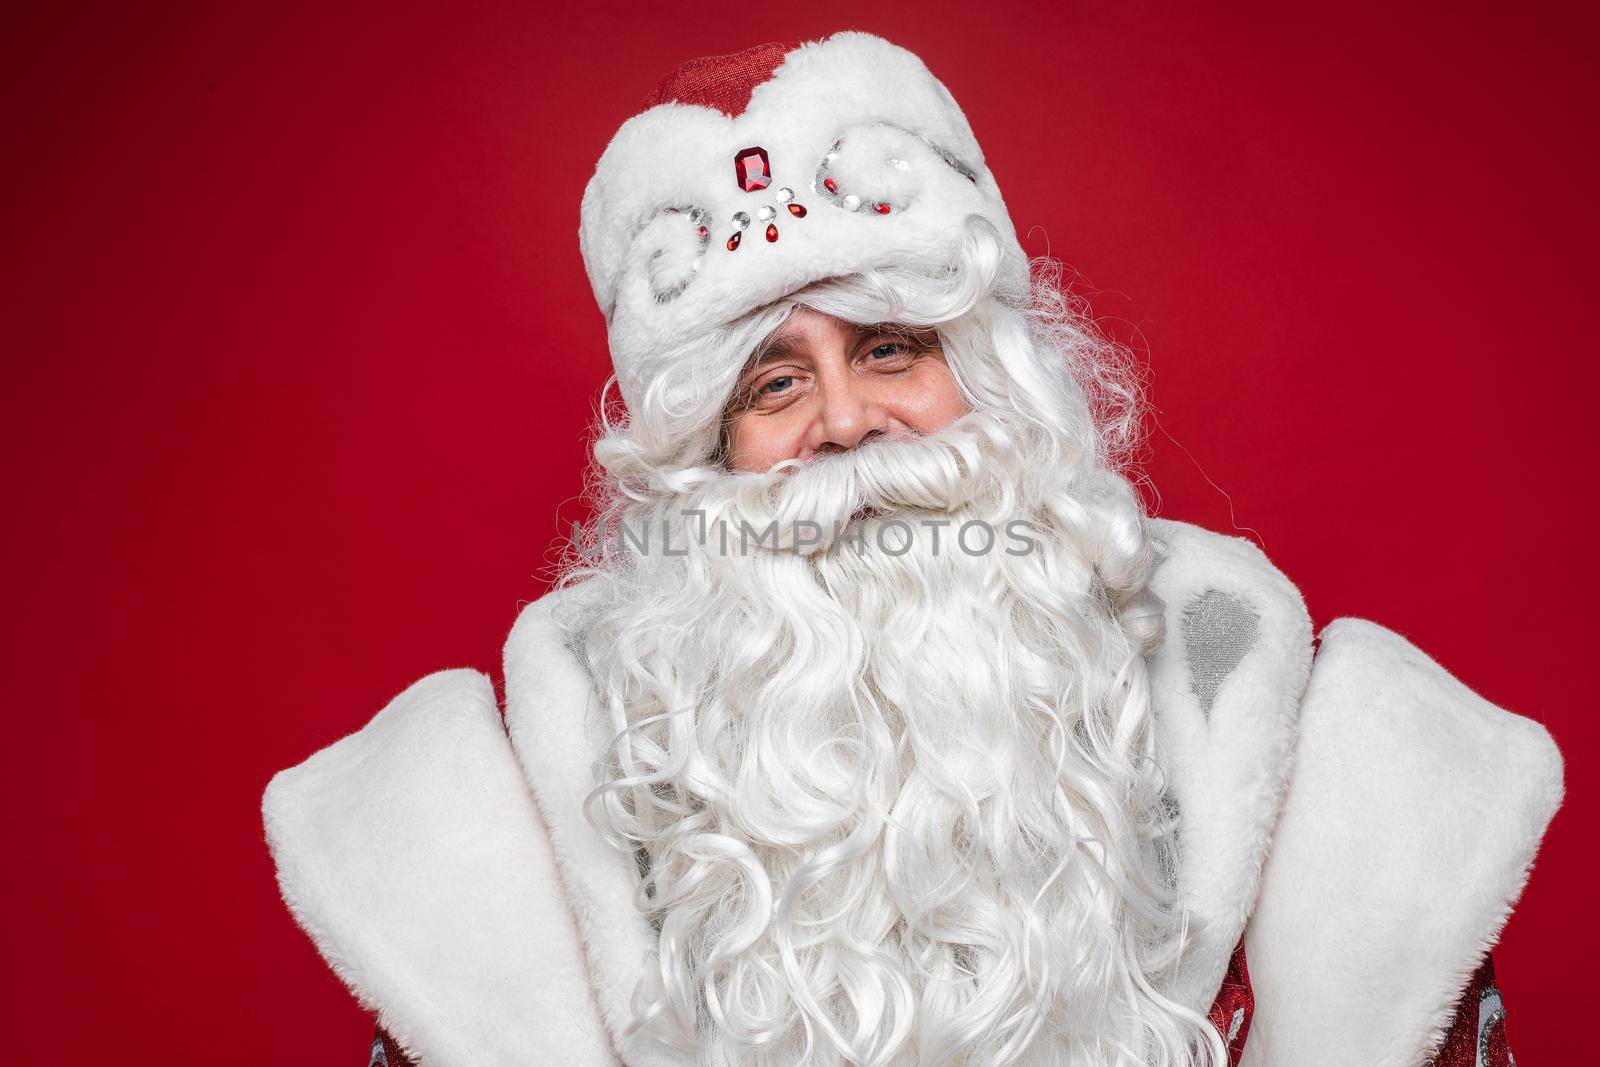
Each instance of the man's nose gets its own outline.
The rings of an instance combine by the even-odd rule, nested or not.
[[[843,376],[823,384],[815,420],[809,432],[808,448],[816,454],[849,450],[869,439],[887,433],[889,426],[889,419],[883,407],[874,401],[864,383],[852,376]]]

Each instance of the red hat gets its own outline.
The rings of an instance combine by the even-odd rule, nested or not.
[[[1005,274],[1026,284],[1027,264],[1003,200],[967,121],[950,93],[913,53],[870,34],[848,31],[794,47],[774,43],[686,63],[661,82],[644,111],[624,122],[604,152],[583,194],[579,242],[596,300],[607,321],[612,358],[624,399],[633,408],[662,363],[701,336],[814,281],[876,267],[948,261],[969,215],[981,215],[994,224],[1006,246]]]

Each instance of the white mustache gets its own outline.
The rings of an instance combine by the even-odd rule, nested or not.
[[[776,525],[779,549],[822,551],[855,522],[888,517],[900,512],[949,513],[980,503],[1003,510],[1016,480],[999,475],[1018,472],[1023,458],[1013,434],[1000,420],[984,412],[971,412],[935,434],[900,440],[875,440],[845,452],[823,456],[806,463],[789,460],[764,473],[734,473],[699,487],[683,501],[687,510],[703,510],[706,523],[746,524],[757,532]]]

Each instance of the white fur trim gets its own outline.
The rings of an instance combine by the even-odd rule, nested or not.
[[[1150,666],[1153,700],[1159,738],[1181,814],[1178,879],[1182,900],[1194,921],[1193,940],[1173,997],[1202,1013],[1210,1008],[1254,903],[1262,864],[1269,848],[1286,781],[1298,705],[1311,664],[1311,624],[1298,591],[1251,541],[1216,534],[1185,523],[1155,520],[1151,529],[1165,557],[1156,570],[1151,587],[1166,602],[1166,638]],[[1226,597],[1254,615],[1256,636],[1247,653],[1220,681],[1208,712],[1201,701],[1186,615],[1207,597]]]
[[[615,1046],[631,1067],[665,1067],[694,1060],[641,1037],[622,1037],[631,1016],[631,998],[657,940],[655,929],[632,902],[640,877],[634,859],[609,845],[583,815],[583,801],[594,785],[593,763],[610,738],[599,718],[588,671],[564,644],[564,636],[551,615],[566,593],[556,591],[523,609],[505,645],[506,721],[515,749],[549,828],[550,840],[581,932],[597,1000]]]
[[[1309,654],[1309,626],[1297,592],[1251,544],[1163,520],[1152,527],[1165,555],[1153,583],[1168,605],[1168,640],[1151,665],[1157,727],[1181,811],[1180,893],[1201,927],[1186,964],[1180,999],[1207,1008],[1247,915],[1260,895],[1245,935],[1257,1005],[1245,1062],[1252,1066],[1415,1064],[1444,1031],[1460,990],[1503,924],[1561,793],[1561,759],[1542,727],[1485,703],[1399,637],[1369,623],[1343,619],[1326,630],[1306,694],[1289,797],[1281,796]],[[592,705],[590,680],[551,616],[564,594],[553,594],[525,608],[505,645],[508,746],[488,680],[474,671],[447,671],[421,679],[361,730],[273,779],[263,807],[284,898],[334,970],[404,1046],[426,1064],[611,1063],[614,1047],[635,1067],[691,1064],[693,1057],[621,1035],[656,932],[632,904],[639,876],[631,858],[607,846],[581,812],[607,732]],[[1255,641],[1215,688],[1209,714],[1203,709],[1183,613],[1206,593],[1226,594],[1258,615]]]
[[[485,1064],[602,1064],[614,1062],[589,992],[576,933],[562,895],[548,841],[505,736],[489,679],[473,670],[451,670],[424,677],[395,698],[366,727],[274,777],[263,798],[263,818],[284,900],[333,970],[411,1056],[429,1067],[480,1067]]]
[[[1525,881],[1541,836],[1562,797],[1562,759],[1544,727],[1483,701],[1402,637],[1369,622],[1341,618],[1324,631],[1306,696],[1291,787],[1246,942],[1256,1006],[1244,1063],[1250,1067],[1415,1067],[1443,1037],[1462,989],[1501,929]]]
[[[1009,284],[1026,286],[1026,261],[1004,202],[966,119],[950,93],[913,53],[870,34],[848,31],[796,48],[753,94],[746,110],[734,118],[707,107],[673,102],[656,106],[625,121],[603,153],[581,199],[580,247],[595,297],[607,321],[613,360],[624,401],[635,410],[646,383],[663,370],[658,364],[674,348],[813,281],[879,266],[945,262],[968,214],[988,217],[1005,241]],[[735,156],[752,145],[767,149],[773,177],[771,187],[747,193],[735,182]],[[819,166],[841,136],[839,193],[860,196],[860,210],[844,210],[817,180]],[[769,244],[756,214],[760,207],[775,208],[779,240]],[[735,252],[724,247],[740,210],[752,217]],[[808,213],[796,219],[772,195],[783,186]],[[708,235],[702,242],[688,209],[704,210]],[[882,216],[866,205],[877,196],[897,204]],[[956,158],[971,178],[940,158],[940,150]]]

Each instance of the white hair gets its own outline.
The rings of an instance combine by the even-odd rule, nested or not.
[[[822,282],[735,322],[662,373],[627,420],[605,418],[595,448],[603,503],[584,558],[563,579],[581,588],[565,624],[587,661],[616,738],[598,769],[588,817],[616,846],[642,857],[637,905],[660,927],[658,959],[634,997],[634,1026],[714,1063],[1225,1065],[1221,1039],[1206,1018],[1165,996],[1188,934],[1172,885],[1174,831],[1165,806],[1145,659],[1162,640],[1162,606],[1147,587],[1154,555],[1139,500],[1114,464],[1135,441],[1137,391],[1115,349],[1095,337],[1047,274],[1026,293],[995,291],[1002,246],[988,222],[970,220],[949,270],[878,269]],[[855,321],[936,329],[951,371],[974,410],[937,434],[882,442],[757,474],[730,473],[720,462],[721,414],[744,363],[796,305]],[[955,538],[966,527],[989,529],[990,550],[975,554]]]

